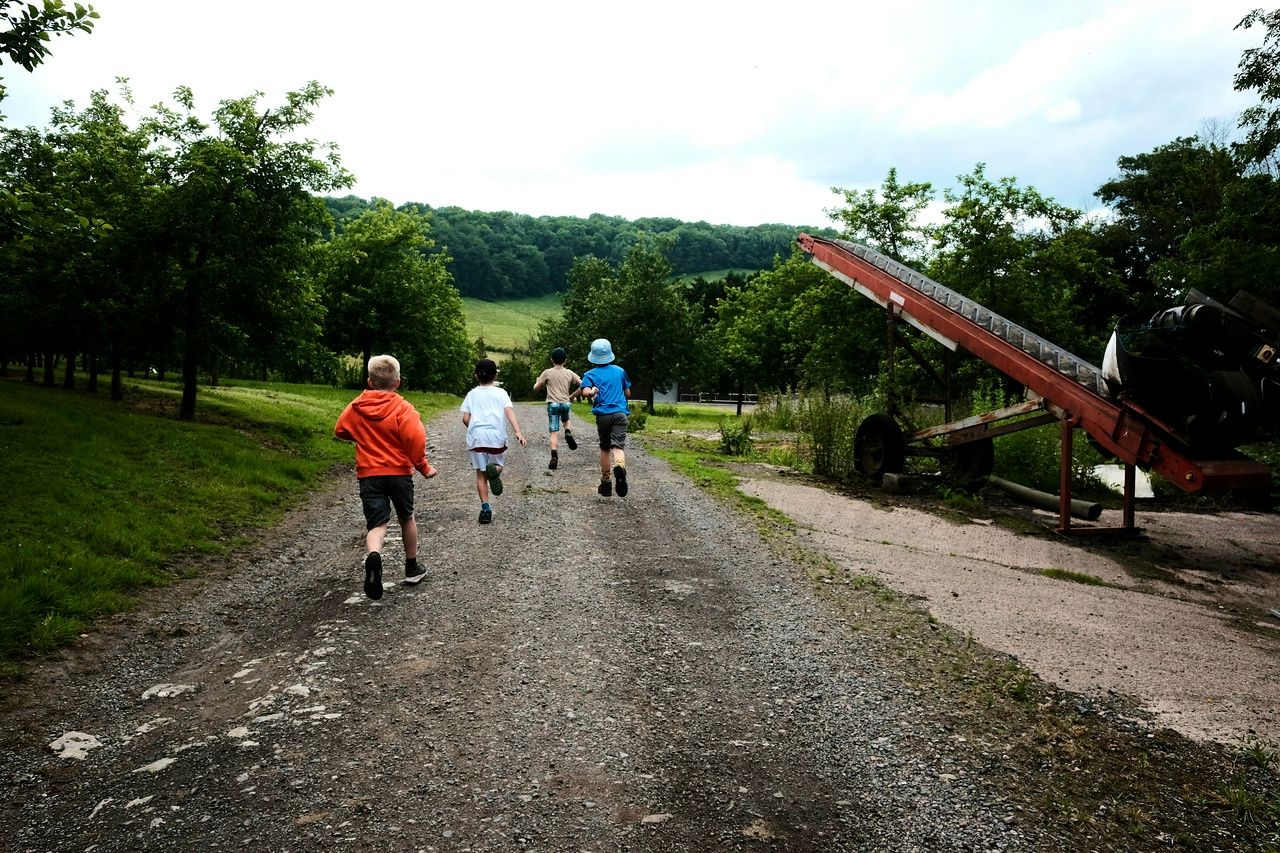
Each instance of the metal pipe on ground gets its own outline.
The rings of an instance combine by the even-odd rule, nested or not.
[[[991,475],[987,481],[1001,488],[1028,504],[1054,512],[1060,510],[1060,501],[1059,496],[1040,491]],[[1073,499],[1071,503],[1071,516],[1095,522],[1100,516],[1102,508],[1099,503]]]

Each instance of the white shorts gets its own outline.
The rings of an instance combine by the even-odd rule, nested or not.
[[[505,451],[501,453],[490,453],[474,451],[469,451],[472,466],[475,470],[484,471],[490,463],[500,467],[505,467]]]

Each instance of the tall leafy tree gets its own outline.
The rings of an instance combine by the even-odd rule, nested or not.
[[[828,214],[843,224],[843,237],[865,244],[903,263],[914,266],[924,261],[932,244],[929,227],[921,223],[920,218],[934,198],[934,190],[930,182],[899,182],[896,168],[891,168],[880,188],[860,191],[832,187],[833,192],[843,195],[845,207],[829,210]]]
[[[1255,90],[1259,97],[1259,103],[1244,110],[1239,119],[1239,126],[1246,131],[1245,141],[1238,147],[1243,159],[1275,176],[1280,168],[1276,153],[1280,147],[1280,9],[1267,12],[1259,9],[1251,12],[1238,23],[1236,29],[1249,29],[1258,24],[1265,28],[1262,45],[1244,50],[1234,80],[1234,88],[1238,91]]]
[[[1220,215],[1226,188],[1240,179],[1240,164],[1225,147],[1187,136],[1158,147],[1147,153],[1118,158],[1119,175],[1101,186],[1094,194],[1114,212],[1114,218],[1100,227],[1098,247],[1113,259],[1127,287],[1129,307],[1136,313],[1148,314],[1178,297],[1187,285],[1183,259],[1183,242],[1189,235],[1209,229]]]
[[[700,310],[689,302],[682,286],[675,282],[661,248],[653,242],[641,240],[632,244],[624,261],[615,268],[600,258],[579,258],[570,273],[570,290],[565,294],[563,317],[540,324],[536,345],[539,350],[562,346],[572,354],[581,353],[584,358],[592,339],[608,338],[637,390],[652,410],[655,391],[667,389],[694,355]]]
[[[467,340],[461,300],[446,267],[447,255],[427,252],[432,248],[427,214],[394,208],[387,200],[378,200],[344,225],[343,232],[321,248],[321,267],[327,308],[327,340],[336,351],[359,354],[363,376],[374,350],[395,352],[401,361],[407,383],[413,387],[461,391],[471,373],[471,345]]]
[[[0,64],[6,59],[31,72],[50,55],[49,36],[72,33],[76,31],[91,32],[99,15],[92,7],[76,3],[69,8],[62,0],[44,0],[40,5],[24,0],[0,0]],[[5,88],[0,81],[0,100],[5,97]]]
[[[340,165],[336,149],[296,136],[311,120],[315,106],[332,91],[313,81],[274,108],[259,108],[259,95],[220,102],[210,127],[196,115],[194,94],[184,86],[175,91],[176,108],[160,106],[146,125],[163,149],[162,172],[167,185],[156,206],[168,222],[169,247],[179,274],[177,321],[183,337],[181,418],[194,418],[199,366],[216,367],[221,356],[250,347],[253,330],[264,331],[263,315],[280,317],[280,310],[318,312],[315,295],[299,292],[293,271],[305,263],[306,246],[319,238],[328,218],[322,202],[312,194],[350,185],[351,177]]]

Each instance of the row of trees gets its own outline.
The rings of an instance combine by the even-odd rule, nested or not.
[[[404,208],[430,215],[436,251],[449,255],[454,279],[462,295],[488,300],[512,299],[562,292],[568,287],[574,259],[590,256],[620,265],[637,241],[660,236],[667,261],[676,275],[731,268],[754,270],[769,268],[775,256],[788,253],[797,228],[787,225],[729,226],[654,217],[631,220],[596,213],[586,218],[563,216],[532,216],[508,212],[484,212],[414,203]],[[339,226],[365,209],[371,203],[356,196],[326,199]],[[834,234],[824,227],[815,233]]]
[[[261,106],[258,95],[221,102],[208,124],[198,116],[193,93],[185,87],[134,125],[124,119],[133,102],[125,85],[118,104],[104,91],[94,92],[86,109],[55,108],[49,129],[0,129],[0,166],[7,203],[0,228],[0,359],[44,363],[46,384],[53,384],[53,364],[61,356],[70,385],[77,361],[87,364],[92,387],[101,368],[111,372],[113,397],[119,397],[121,372],[131,364],[180,365],[183,387],[181,417],[193,417],[199,376],[224,373],[332,381],[344,354],[366,357],[375,349],[396,349],[417,387],[465,388],[469,351],[459,298],[441,255],[433,255],[426,217],[382,203],[368,204],[338,235],[319,192],[343,188],[352,182],[333,147],[298,138],[328,90],[314,81],[273,107]]]

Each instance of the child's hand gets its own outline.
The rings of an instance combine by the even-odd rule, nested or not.
[[[521,431],[517,430],[515,434],[518,441],[522,448],[526,446],[526,441],[525,437]]]
[[[428,463],[427,468],[425,473],[423,473],[424,478],[429,479],[434,477],[438,474],[438,470],[436,469]]]

